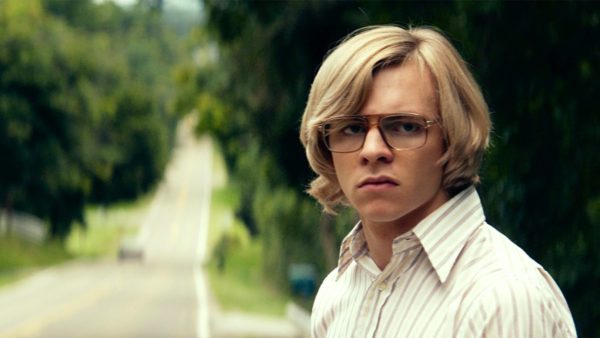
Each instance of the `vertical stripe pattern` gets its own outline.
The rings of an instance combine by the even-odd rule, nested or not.
[[[480,201],[475,189],[470,187],[453,198],[423,220],[410,232],[395,239],[393,243],[393,257],[383,271],[379,270],[368,254],[360,222],[343,241],[338,267],[327,276],[320,288],[314,303],[311,321],[313,337],[382,337],[576,337],[576,332],[568,306],[559,288],[546,271],[503,235],[486,223]]]

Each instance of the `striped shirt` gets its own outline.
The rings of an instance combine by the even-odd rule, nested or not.
[[[576,337],[576,331],[568,306],[560,290],[549,274],[523,251],[503,235],[486,223],[482,207],[476,189],[471,187],[457,195],[424,219],[412,231],[393,239],[393,257],[382,272],[370,257],[360,222],[343,241],[338,266],[323,281],[314,303],[311,321],[312,337],[512,337]]]

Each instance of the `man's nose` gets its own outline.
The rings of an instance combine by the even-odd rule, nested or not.
[[[365,140],[363,146],[361,150],[361,156],[363,161],[370,162],[381,161],[388,162],[392,160],[393,154],[392,150],[387,144],[383,136],[377,127],[370,128],[365,136]]]

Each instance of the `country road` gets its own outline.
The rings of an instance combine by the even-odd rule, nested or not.
[[[120,262],[113,259],[93,263],[75,262],[46,270],[30,278],[0,290],[0,338],[25,337],[29,338],[40,337],[72,338],[87,337],[210,337],[207,289],[201,265],[205,255],[211,186],[212,146],[209,139],[196,140],[192,138],[189,123],[183,123],[178,132],[178,143],[166,172],[164,180],[158,188],[146,218],[140,221],[139,241],[144,249],[144,258],[142,262],[133,260]]]

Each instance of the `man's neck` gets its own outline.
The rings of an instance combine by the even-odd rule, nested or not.
[[[390,261],[393,254],[393,243],[394,239],[410,231],[422,220],[445,203],[449,198],[445,191],[441,190],[432,199],[420,207],[414,210],[400,219],[390,222],[374,222],[367,220],[362,220],[364,236],[368,246],[369,254],[379,268],[383,271]]]
[[[415,225],[405,227],[405,229],[400,229],[392,225],[379,223],[370,223],[368,224],[363,222],[363,231],[368,247],[370,256],[379,268],[383,271],[391,259],[393,252],[393,242],[395,238],[411,230]]]

